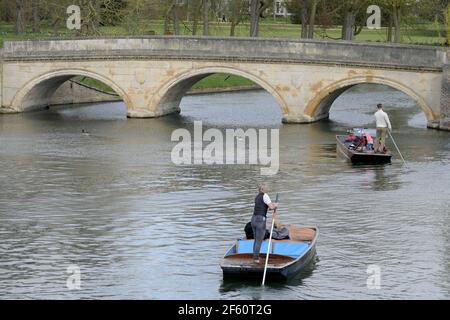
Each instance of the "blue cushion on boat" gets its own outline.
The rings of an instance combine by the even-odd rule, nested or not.
[[[297,258],[307,250],[309,246],[307,243],[291,242],[277,242],[274,244],[273,253],[276,254],[283,255],[292,257],[293,258]]]
[[[237,253],[241,254],[246,253],[253,253],[253,248],[254,240],[239,240],[238,242],[237,249]],[[261,246],[260,253],[267,253],[268,245],[268,241],[263,241],[262,245]],[[271,253],[273,253],[273,245],[271,245]]]

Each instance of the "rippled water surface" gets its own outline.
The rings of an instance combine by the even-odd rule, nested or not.
[[[310,125],[282,125],[280,111],[274,99],[265,91],[185,97],[181,114],[158,119],[126,119],[123,102],[63,108],[33,113],[0,116],[0,298],[49,298],[224,299],[427,298],[450,298],[450,133],[426,129],[425,116],[412,101],[400,93],[378,87],[354,89],[338,99],[333,107],[330,120]],[[176,166],[169,160],[174,143],[170,141],[171,133],[178,128],[192,129],[194,120],[202,120],[205,128],[280,128],[280,172],[269,179],[273,193],[279,192],[281,197],[279,216],[284,223],[318,225],[321,232],[315,265],[287,283],[271,283],[263,289],[256,283],[223,281],[219,261],[234,239],[242,236],[244,224],[250,220],[256,184],[260,181],[259,166]],[[373,105],[380,101],[386,104],[395,129],[395,138],[409,164],[404,167],[396,154],[392,165],[354,167],[336,156],[335,135],[352,126],[373,126]],[[81,290],[71,291],[66,288],[67,268],[77,264],[81,270]],[[369,264],[381,267],[381,290],[368,290],[367,284]],[[82,128],[91,135],[81,135]]]

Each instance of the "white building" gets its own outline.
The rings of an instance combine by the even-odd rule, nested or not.
[[[287,17],[291,15],[293,15],[292,14],[288,12],[286,5],[285,0],[275,0],[274,3],[273,13],[274,17]]]
[[[272,8],[269,7],[265,12],[266,15],[271,15],[275,18],[278,17],[282,17],[286,18],[292,15],[287,9],[286,0],[275,0]],[[227,20],[229,10],[230,0],[221,0],[212,2],[213,6],[212,10],[213,10],[218,18]],[[189,5],[189,0],[177,0],[177,4]],[[250,13],[250,0],[246,0],[248,4],[249,11]]]

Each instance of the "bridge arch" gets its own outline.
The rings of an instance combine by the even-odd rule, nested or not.
[[[58,88],[65,82],[76,76],[85,76],[102,82],[114,90],[124,102],[128,110],[132,108],[132,102],[124,90],[112,80],[100,74],[90,71],[82,69],[60,69],[47,72],[36,77],[27,82],[16,94],[13,99],[10,107],[15,111],[19,112],[46,107],[50,104],[51,98]]]
[[[425,99],[412,89],[405,85],[399,82],[386,77],[374,76],[366,77],[368,76],[361,76],[338,81],[321,90],[307,105],[304,112],[305,116],[315,121],[328,118],[330,109],[335,100],[346,91],[352,87],[361,84],[378,84],[387,86],[400,91],[404,93],[414,100],[425,114],[429,122],[437,120],[440,116],[434,113],[432,108]]]
[[[173,77],[159,88],[151,100],[151,104],[154,114],[158,115],[162,115],[180,111],[180,104],[182,99],[193,85],[199,81],[213,74],[222,73],[240,76],[252,81],[272,95],[277,102],[279,106],[283,116],[288,115],[289,111],[288,105],[281,95],[267,82],[263,79],[247,71],[232,67],[219,66],[215,67],[214,66],[191,70],[178,74]]]

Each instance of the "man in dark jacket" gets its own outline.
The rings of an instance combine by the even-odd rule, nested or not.
[[[253,257],[255,262],[259,264],[259,255],[262,242],[263,242],[266,231],[266,225],[267,213],[268,209],[273,210],[277,208],[278,204],[272,202],[268,194],[269,190],[267,183],[262,183],[259,187],[259,192],[255,199],[254,212],[251,221],[251,225],[253,230],[254,240],[255,238],[253,249]],[[273,218],[276,218],[274,214]]]

